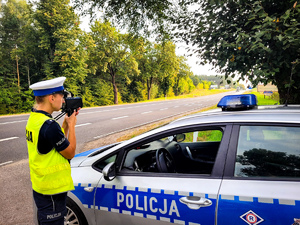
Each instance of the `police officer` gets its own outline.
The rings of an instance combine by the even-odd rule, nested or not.
[[[59,77],[54,79],[39,82],[30,86],[35,96],[36,104],[31,113],[26,126],[26,136],[29,158],[30,175],[33,189],[33,197],[38,210],[37,212],[39,224],[63,225],[65,216],[67,211],[66,206],[66,202],[67,192],[74,189],[69,161],[75,156],[76,142],[75,128],[78,112],[74,111],[71,116],[65,116],[63,123],[61,128],[58,122],[53,119],[51,115],[54,111],[59,111],[64,103],[64,89],[63,84],[66,78],[64,77]]]

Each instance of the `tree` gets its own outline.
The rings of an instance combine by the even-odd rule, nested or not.
[[[87,74],[86,64],[85,63],[87,55],[80,41],[82,41],[81,37],[83,34],[79,27],[79,18],[74,12],[73,8],[69,5],[69,0],[43,0],[37,4],[37,9],[35,15],[36,23],[40,33],[40,39],[39,46],[45,56],[41,59],[43,66],[43,74],[42,78],[51,78],[59,76],[65,76],[68,80],[65,86],[75,94],[79,92],[82,85]]]
[[[293,1],[282,1],[270,0],[258,1],[254,0],[250,1],[237,1],[227,0],[225,1],[200,1],[200,6],[195,12],[188,15],[188,8],[184,10],[185,15],[179,16],[177,22],[183,25],[184,31],[179,35],[197,47],[196,53],[200,56],[204,63],[208,62],[219,68],[219,71],[223,73],[227,76],[234,76],[235,72],[240,73],[242,80],[247,78],[255,85],[260,82],[264,83],[273,82],[278,88],[282,104],[287,98],[290,103],[300,102],[300,95],[299,91],[300,85],[299,65],[300,45],[300,29],[299,25],[300,7]]]
[[[188,60],[185,57],[181,56],[179,58],[178,56],[179,64],[179,71],[176,77],[175,78],[175,84],[173,88],[175,95],[177,96],[181,94],[190,92],[192,88],[195,88],[194,84],[193,86],[193,82],[190,78],[193,74],[190,70],[190,68],[186,61]]]
[[[26,112],[32,107],[33,99],[30,92],[26,91],[30,82],[29,73],[29,68],[34,67],[34,61],[29,59],[35,57],[31,57],[36,45],[35,32],[32,26],[31,13],[31,5],[26,4],[26,1],[8,0],[6,3],[1,5],[0,30],[0,106],[0,114]],[[33,47],[30,50],[29,47]]]
[[[175,44],[169,41],[166,42],[159,45],[158,44],[159,58],[158,60],[160,68],[159,72],[160,74],[158,78],[159,80],[159,85],[162,92],[165,97],[166,97],[169,90],[174,84],[175,78],[179,71],[179,61],[177,55],[176,57],[175,48]]]
[[[127,28],[129,32],[140,34],[140,30],[144,35],[149,36],[154,33],[158,33],[162,34],[161,39],[169,34],[165,31],[168,27],[167,19],[170,7],[174,7],[172,1],[168,0],[137,0],[133,1],[119,0],[73,0],[74,4],[77,9],[85,14],[90,14],[93,18],[95,13],[101,11],[102,16],[105,22],[109,18],[113,26],[119,25],[123,28]]]
[[[190,78],[192,81],[195,87],[197,87],[200,82],[201,84],[201,78],[197,75],[192,74],[191,73]]]
[[[231,88],[234,84],[234,83],[231,77],[227,77],[227,78],[226,80],[225,76],[218,75],[212,76],[205,75],[201,75],[198,77],[202,80],[210,81],[211,83],[220,86],[218,87],[222,86],[226,85],[226,84],[230,86]]]
[[[118,84],[117,79],[122,79],[123,77],[123,82],[130,82],[130,74],[139,74],[138,66],[133,53],[130,49],[130,45],[128,41],[130,38],[127,34],[122,34],[115,29],[109,22],[101,23],[100,21],[96,21],[91,27],[91,36],[93,39],[95,44],[93,49],[89,50],[90,60],[89,65],[92,70],[95,73],[99,75],[110,75],[110,81],[112,85],[114,94],[114,104],[118,104]]]
[[[166,0],[149,1],[137,0],[128,2],[124,0],[117,1],[107,0],[84,0],[101,8],[107,7],[104,15],[117,20],[121,23],[137,29],[149,30],[149,24],[160,25],[155,27],[160,27],[161,37],[165,37],[169,27],[174,29],[174,36],[186,41],[188,45],[193,46],[193,54],[198,55],[202,64],[210,63],[219,70],[219,72],[232,77],[239,73],[242,80],[248,79],[255,85],[260,82],[265,83],[271,82],[277,86],[279,91],[281,102],[300,103],[300,49],[300,29],[299,25],[300,5],[294,0],[283,1],[279,0],[214,0],[210,1],[202,0],[180,0],[176,2]],[[132,16],[135,8],[138,8],[136,17]],[[144,27],[141,21],[146,22]]]
[[[21,58],[20,64],[21,70],[23,66],[26,70],[27,76],[27,83],[25,86],[25,79],[23,83],[22,80],[23,86],[26,90],[31,85],[31,81],[33,77],[39,76],[41,67],[42,67],[39,59],[42,58],[41,53],[38,46],[39,44],[39,33],[34,25],[33,12],[32,6],[28,5],[26,12],[28,13],[24,14],[24,19],[26,19],[26,23],[22,26],[20,38],[20,42],[18,46],[17,56]],[[22,79],[22,74],[25,78],[25,71],[23,74],[21,72],[21,77]]]
[[[26,30],[25,28],[30,26],[30,19],[29,17],[31,10],[30,6],[24,1],[9,0],[6,4],[1,5],[0,31],[1,43],[0,41],[1,51],[1,60],[2,74],[7,78],[5,79],[10,79],[9,83],[16,77],[17,81],[17,85],[20,93],[21,86],[20,85],[20,74],[23,74],[25,58],[27,53],[24,49],[28,40],[26,37]]]
[[[91,74],[87,77],[86,81],[86,85],[85,89],[86,89],[83,100],[85,99],[87,103],[86,102],[85,106],[95,106],[110,105],[114,104],[114,96],[112,88],[110,82],[106,82],[98,76],[96,76]],[[89,94],[90,98],[86,99],[86,97],[89,92]]]
[[[159,75],[160,69],[159,59],[158,44],[154,44],[149,41],[145,41],[143,54],[142,55],[138,60],[139,69],[141,72],[140,76],[141,76],[142,81],[143,79],[146,84],[147,90],[147,99],[150,100],[151,92],[154,82],[157,82],[157,79]]]

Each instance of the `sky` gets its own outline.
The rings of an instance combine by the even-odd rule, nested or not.
[[[184,56],[187,58],[187,62],[188,64],[191,68],[191,70],[194,74],[195,75],[223,75],[218,73],[217,73],[213,66],[209,64],[204,65],[200,65],[196,63],[200,61],[196,56]],[[181,56],[184,55],[188,55],[191,53],[188,53],[186,49],[186,45],[183,43],[176,43],[176,54]]]

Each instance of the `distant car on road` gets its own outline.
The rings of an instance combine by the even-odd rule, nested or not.
[[[123,142],[91,150],[77,155],[71,162],[75,190],[69,193],[67,204],[68,209],[67,224],[90,224],[129,225],[153,224],[166,225],[172,223],[176,224],[195,225],[213,224],[217,225],[238,224],[299,224],[300,208],[300,108],[296,106],[275,106],[252,108],[243,96],[243,103],[237,103],[239,111],[216,111],[209,113],[201,113],[179,119],[167,125],[148,132]],[[250,109],[242,111],[241,104]],[[235,108],[232,104],[227,106]],[[234,102],[238,99],[235,95]]]

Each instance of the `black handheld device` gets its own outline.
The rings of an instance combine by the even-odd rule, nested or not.
[[[78,108],[82,108],[83,106],[82,98],[80,97],[73,97],[73,94],[70,92],[64,90],[63,94],[64,94],[65,103],[63,103],[60,114],[53,119],[57,120],[61,118],[61,117],[67,113],[68,116],[71,116],[75,109],[77,112]]]
[[[82,98],[80,97],[67,97],[66,99],[65,97],[65,102],[62,107],[62,112],[64,112],[68,114],[68,116],[71,116],[75,109],[77,111],[78,108],[82,108],[83,107]]]

